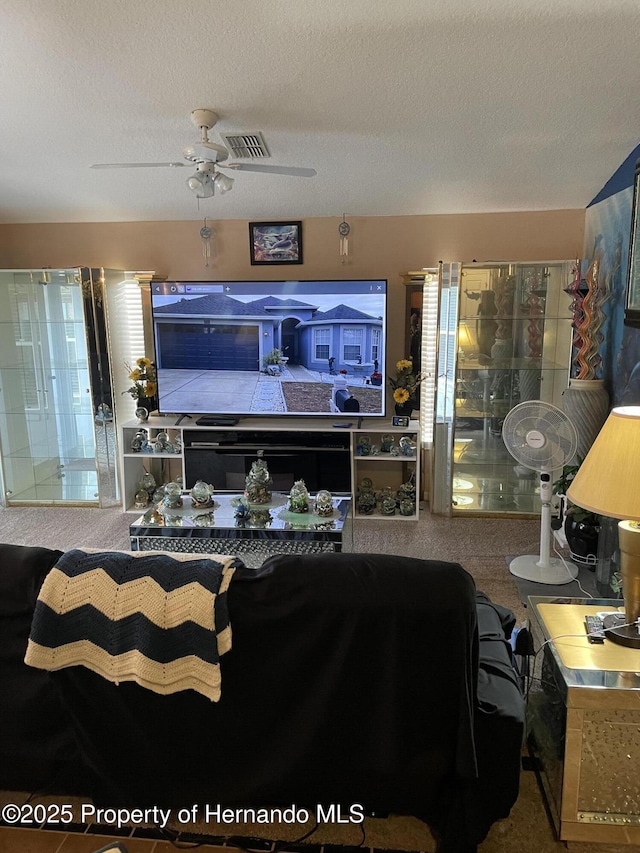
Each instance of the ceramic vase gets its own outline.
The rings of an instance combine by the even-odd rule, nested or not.
[[[562,394],[562,409],[572,421],[578,434],[578,446],[576,456],[576,461],[584,459],[609,414],[609,398],[602,379],[582,380],[570,379],[568,388]]]

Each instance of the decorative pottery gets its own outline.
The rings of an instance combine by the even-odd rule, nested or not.
[[[411,417],[414,407],[414,401],[410,399],[403,403],[395,403],[395,414],[399,416],[406,416]]]
[[[572,421],[578,434],[578,445],[576,458],[580,460],[584,459],[609,414],[609,397],[604,385],[604,381],[600,379],[570,379],[568,388],[562,394],[562,409]]]

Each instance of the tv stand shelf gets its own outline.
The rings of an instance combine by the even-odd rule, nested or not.
[[[269,418],[245,418],[231,425],[226,417],[214,418],[224,423],[213,425],[175,416],[151,416],[146,422],[128,421],[120,429],[121,455],[121,493],[124,512],[141,512],[135,505],[135,496],[144,472],[152,473],[158,485],[177,480],[188,491],[199,478],[213,485],[218,492],[241,492],[251,464],[261,449],[272,477],[274,491],[288,492],[296,479],[303,479],[310,492],[327,489],[336,495],[351,495],[352,513],[357,517],[379,517],[399,521],[417,520],[420,488],[419,421],[411,421],[408,428],[393,427],[390,420],[375,418],[357,418],[351,423],[322,418],[279,419]],[[376,491],[395,490],[412,478],[416,489],[415,514],[383,515],[379,512],[363,515],[357,511],[357,492],[362,479],[369,477]],[[153,442],[160,432],[165,432],[177,452],[135,452],[131,444],[140,429],[146,430],[149,441]],[[385,435],[398,449],[401,437],[407,437],[416,448],[411,456],[379,451]],[[363,435],[374,449],[371,455],[361,456]]]

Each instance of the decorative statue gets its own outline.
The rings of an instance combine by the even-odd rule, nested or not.
[[[289,508],[291,512],[298,513],[306,513],[309,509],[309,495],[304,480],[297,480],[294,483],[290,491],[289,500]]]
[[[265,461],[262,457],[264,451],[258,450],[258,459],[252,463],[251,469],[246,478],[246,483],[244,495],[251,504],[266,504],[271,502],[272,496],[271,489],[272,481]]]

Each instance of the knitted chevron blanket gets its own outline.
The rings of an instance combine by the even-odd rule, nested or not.
[[[133,681],[157,693],[166,694],[192,689],[215,701],[219,701],[221,688],[220,656],[231,648],[231,633],[227,605],[227,590],[236,567],[243,564],[233,557],[155,552],[123,552],[74,549],[65,553],[45,578],[36,603],[25,659],[26,663],[36,668],[55,670],[78,665],[85,666],[112,682]]]

